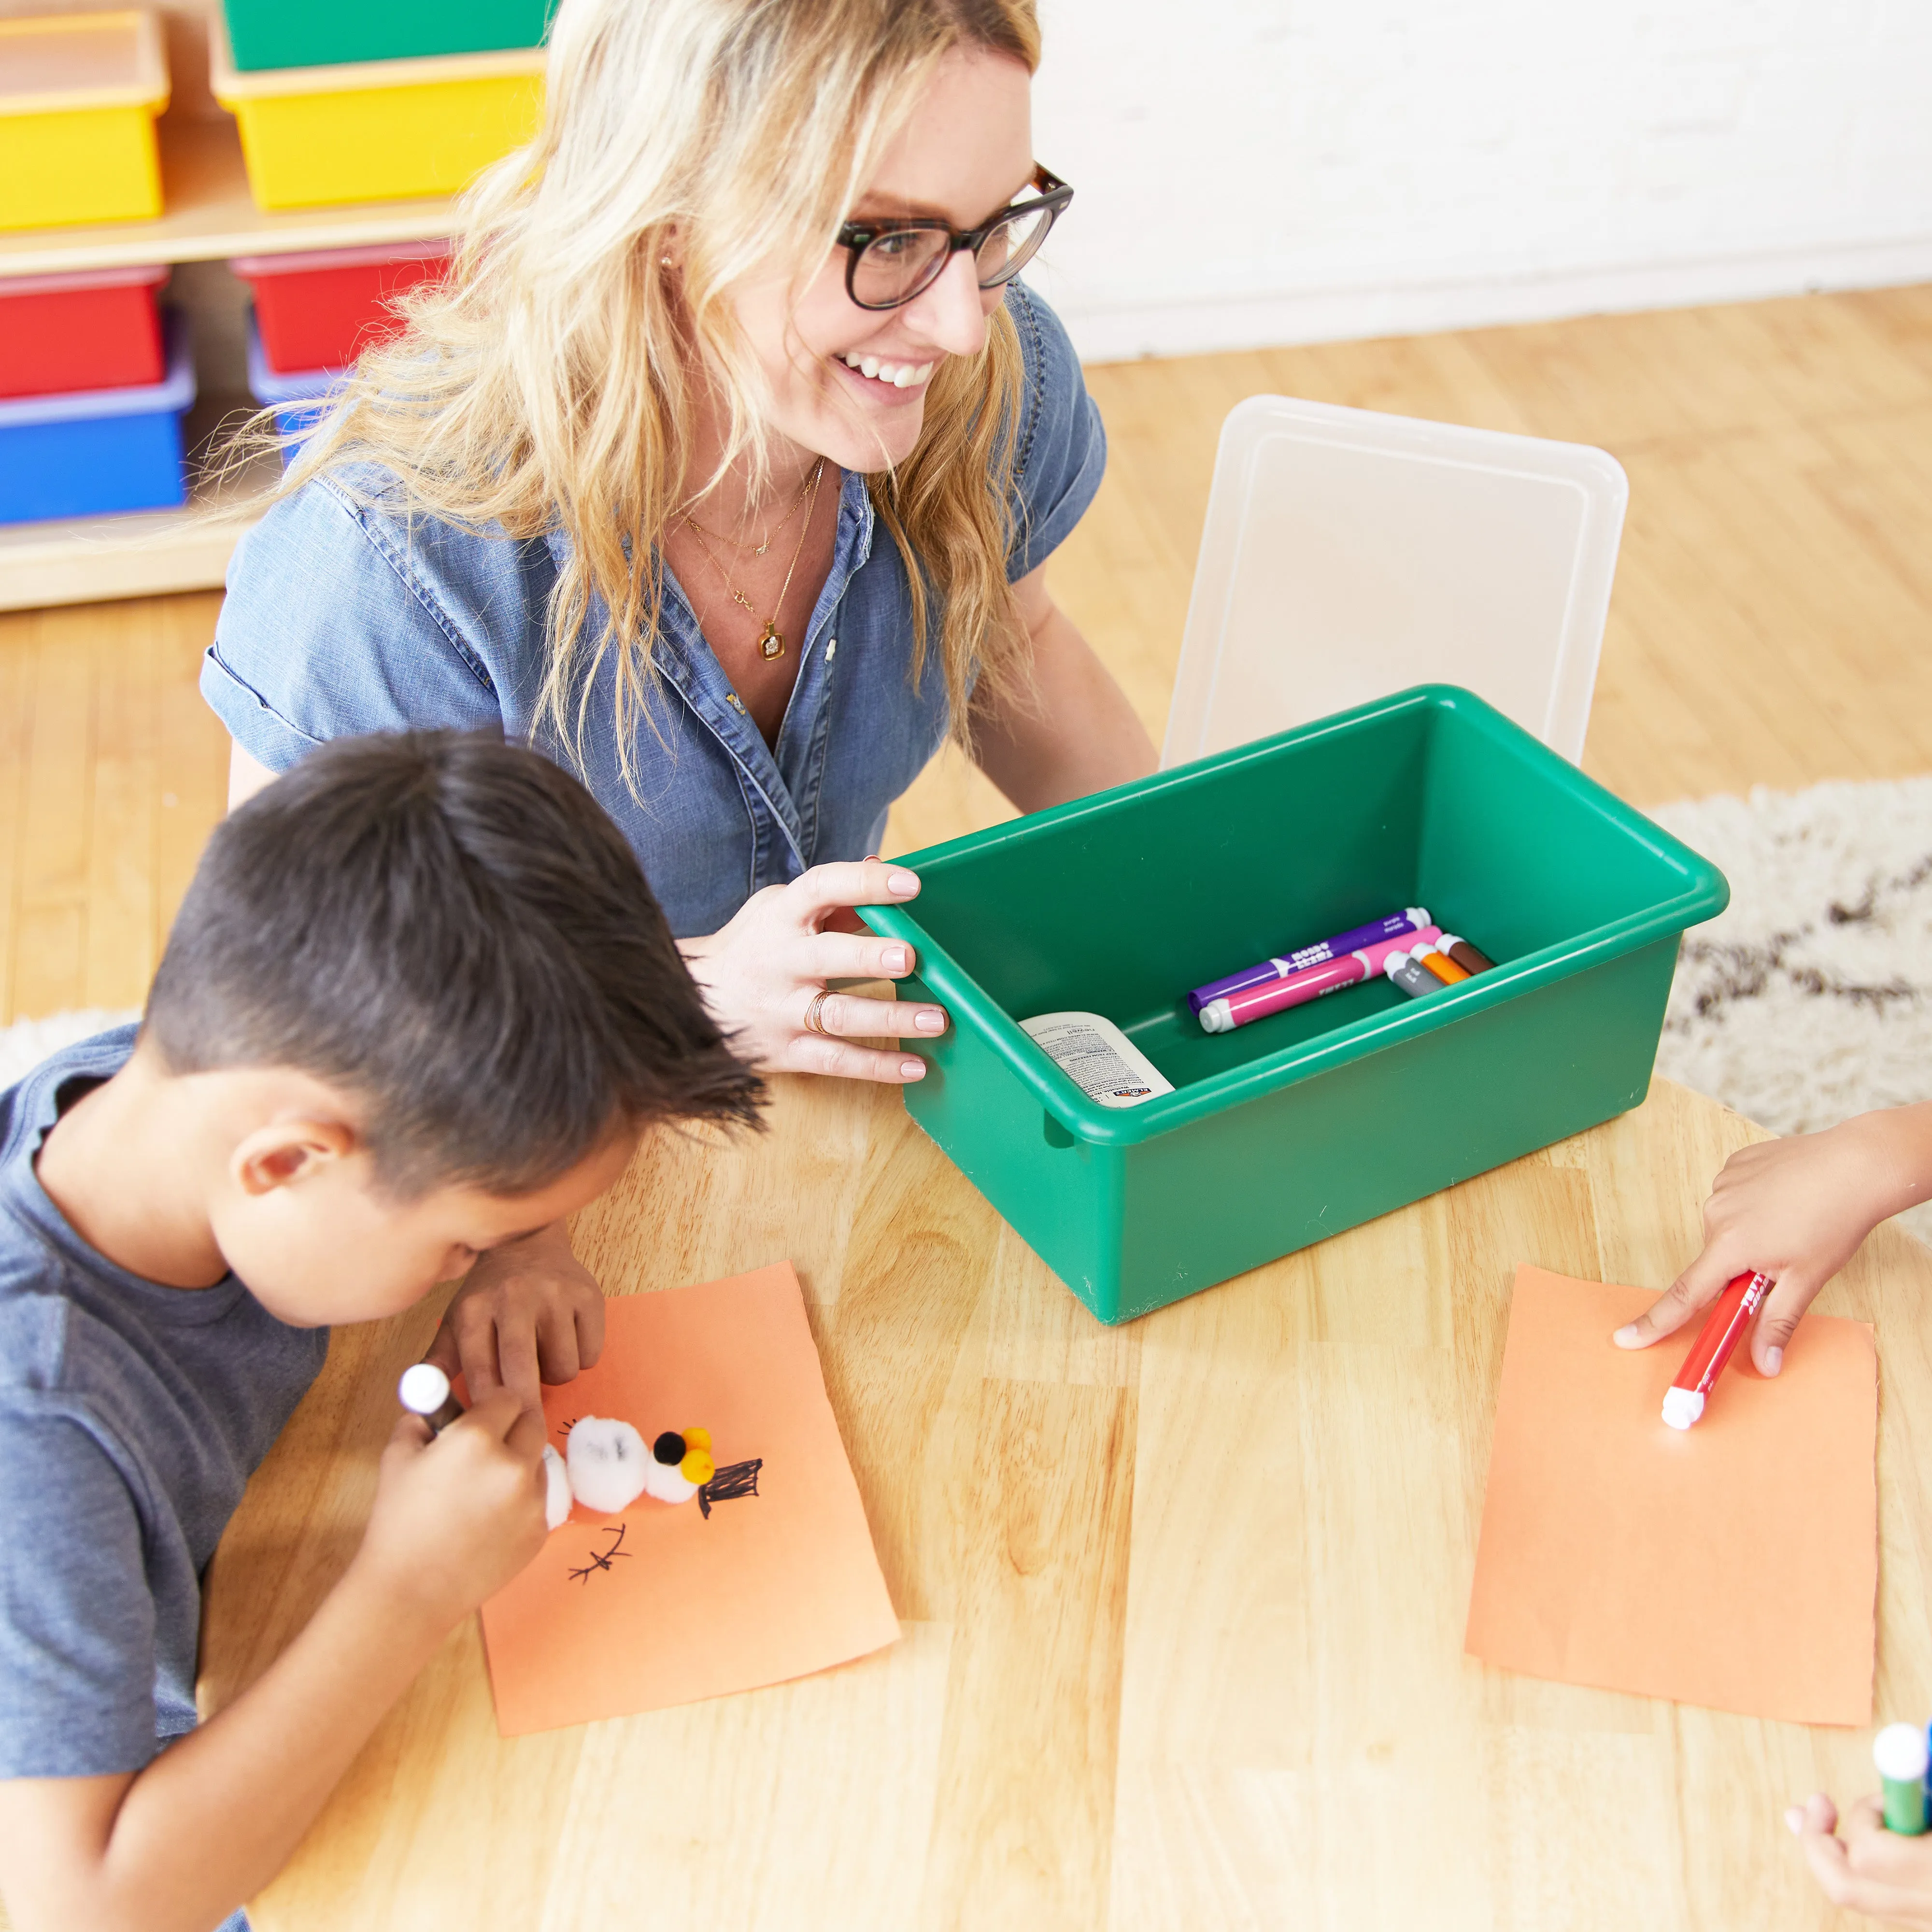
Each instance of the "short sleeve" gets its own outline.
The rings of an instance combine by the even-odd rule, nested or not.
[[[93,1435],[70,1417],[8,1405],[0,1408],[0,1778],[91,1776],[140,1770],[156,1753],[156,1621],[144,1565],[141,1528],[134,1499],[111,1457]]]
[[[1106,435],[1096,406],[1087,391],[1073,346],[1058,318],[1039,296],[1017,280],[1010,287],[1006,304],[1020,340],[1027,378],[1016,465],[1016,526],[1008,566],[1009,579],[1015,581],[1038,566],[1071,533],[1099,490],[1106,460]]]
[[[502,707],[476,638],[466,634],[459,599],[444,596],[436,566],[451,562],[452,551],[490,541],[391,518],[353,502],[330,480],[315,481],[274,506],[239,544],[228,572],[227,594],[200,676],[202,694],[244,751],[270,771],[286,770],[320,743],[336,737],[413,728],[501,728]]]

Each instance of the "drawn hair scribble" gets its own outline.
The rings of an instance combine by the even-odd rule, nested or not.
[[[710,1480],[699,1488],[697,1498],[702,1515],[708,1520],[713,1502],[758,1496],[758,1475],[762,1467],[762,1457],[720,1468]]]
[[[607,1525],[604,1534],[614,1534],[614,1539],[603,1552],[592,1551],[586,1565],[568,1570],[569,1580],[587,1581],[592,1572],[613,1570],[614,1558],[628,1557],[632,1553],[622,1548],[627,1525],[621,1522],[613,1532]]]

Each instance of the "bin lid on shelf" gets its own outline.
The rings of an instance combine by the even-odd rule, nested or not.
[[[147,286],[158,288],[168,280],[172,270],[167,263],[151,263],[52,274],[16,277],[0,274],[0,300],[20,297],[42,296],[121,286]]]
[[[235,274],[252,281],[282,275],[394,262],[446,259],[454,246],[451,238],[441,238],[336,249],[230,257],[229,266]]]
[[[302,68],[244,71],[236,69],[218,8],[210,15],[210,89],[222,106],[232,108],[237,103],[310,94],[379,90],[543,73],[548,56],[543,47],[513,49],[466,54],[419,56]]]
[[[0,115],[38,114],[127,106],[160,106],[168,99],[170,80],[156,13],[145,10],[0,19]]]
[[[160,383],[91,391],[64,392],[0,400],[0,430],[108,417],[179,413],[192,406],[197,390],[188,328],[182,316],[170,315],[166,325],[166,371]]]
[[[1613,457],[1594,448],[1274,396],[1254,396],[1235,406],[1222,433],[1163,752],[1163,767],[1220,752],[1426,681],[1465,686],[1575,763],[1582,748],[1628,493],[1627,478]]]

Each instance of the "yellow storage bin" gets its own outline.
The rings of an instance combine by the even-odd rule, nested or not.
[[[162,212],[162,193],[154,121],[169,99],[169,79],[158,19],[148,10],[0,20],[0,230],[153,218]]]
[[[484,167],[533,137],[542,116],[544,52],[536,49],[238,73],[218,22],[212,22],[212,88],[218,100],[236,116],[253,197],[262,210],[452,194],[467,186]]]

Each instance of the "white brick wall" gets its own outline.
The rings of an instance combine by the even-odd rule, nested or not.
[[[1096,359],[1389,332],[1932,278],[1932,0],[1042,0],[1047,51],[1036,95],[1036,152],[1079,190],[1041,278],[1087,356]]]

